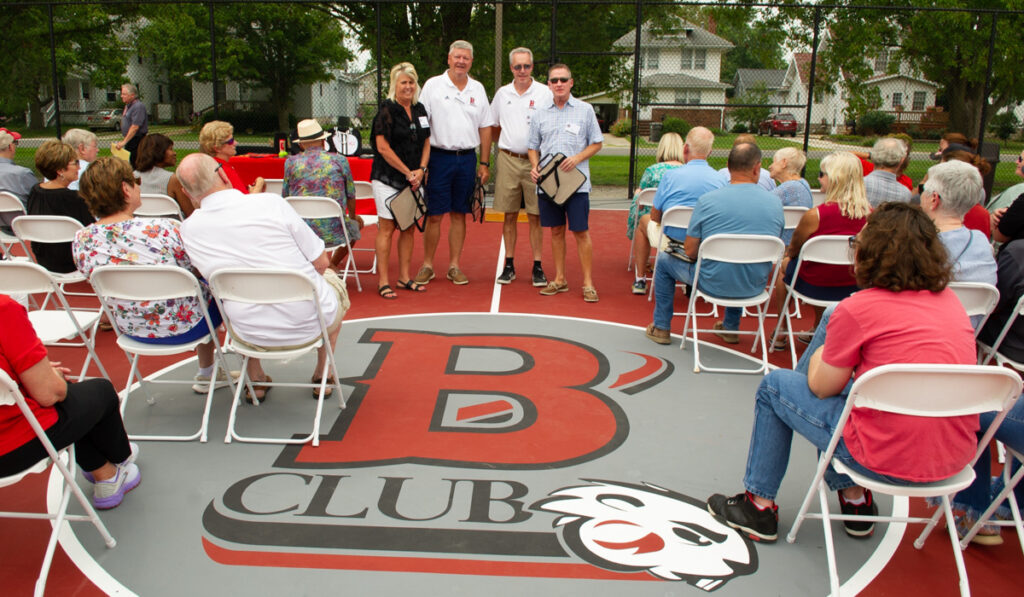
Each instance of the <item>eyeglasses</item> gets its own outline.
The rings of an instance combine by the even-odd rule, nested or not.
[[[1016,162],[1019,164],[1023,162],[1024,162],[1024,157],[1020,156],[1017,157]],[[16,141],[15,144],[17,144]]]
[[[859,243],[858,239],[856,235],[853,235],[848,237],[848,244],[850,249],[855,249],[856,247]]]
[[[558,84],[559,83],[566,83],[570,81],[572,79],[568,78],[556,77],[555,78],[551,78],[547,81],[550,83]]]
[[[531,64],[516,64],[518,65],[514,65],[510,68],[517,71],[522,70],[528,70],[532,69],[533,65]]]
[[[233,145],[237,142],[236,141],[233,137],[231,138],[224,142],[225,145]]]
[[[818,178],[822,178],[827,177],[827,173],[824,171],[819,171],[818,176]]]

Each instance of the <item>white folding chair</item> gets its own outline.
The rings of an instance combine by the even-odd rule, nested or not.
[[[283,195],[283,179],[264,179],[266,184],[265,192],[279,195]]]
[[[0,512],[0,517],[17,519],[50,520],[52,528],[34,590],[34,595],[40,597],[44,594],[49,571],[59,536],[68,522],[90,521],[103,539],[107,548],[115,548],[116,542],[75,480],[76,467],[73,444],[60,450],[56,450],[20,391],[16,382],[10,378],[6,372],[0,369],[0,404],[16,404],[49,456],[19,474],[0,478],[0,487],[14,486],[30,474],[46,472],[51,461],[57,469],[59,476],[50,473],[50,497],[56,481],[61,488],[56,500],[48,499],[47,512]],[[72,494],[76,499],[86,514],[68,514],[68,508]]]
[[[991,504],[981,515],[978,520],[960,541],[960,548],[965,549],[983,525],[1003,527],[1008,526],[1015,527],[1022,550],[1024,550],[1024,523],[1013,492],[1024,476],[1024,455],[1010,448],[1006,448],[1007,460],[1003,468],[1002,474],[1004,486],[1002,491],[994,498]],[[997,520],[992,518],[995,511],[1004,501],[1008,502],[1011,510],[1011,520]],[[1011,474],[1013,461],[1018,463],[1019,469]]]
[[[1,231],[0,232],[0,258],[7,259],[29,259],[28,255],[30,255],[27,248],[17,236]],[[25,207],[19,199],[11,193],[4,191],[0,191],[0,214],[16,217],[26,215],[26,211]],[[11,247],[16,244],[20,245],[26,256],[25,258],[15,257],[11,251]]]
[[[95,336],[100,318],[101,310],[92,310],[72,309],[68,304],[63,293],[50,273],[38,264],[19,261],[0,261],[0,293],[9,294],[24,294],[45,293],[54,297],[60,308],[48,310],[42,309],[28,311],[28,316],[40,340],[47,346],[74,347],[84,346],[88,353],[78,379],[84,379],[91,361],[94,359],[102,377],[110,379],[95,351]],[[77,336],[81,342],[67,341]]]
[[[991,284],[976,282],[951,282],[948,286],[958,297],[969,317],[982,317],[975,329],[976,338],[999,301],[999,290]]]
[[[806,262],[810,262],[828,265],[852,266],[853,261],[849,245],[849,236],[839,235],[822,235],[811,238],[804,243],[798,256],[791,281],[785,284],[786,294],[780,310],[781,315],[771,339],[772,345],[776,342],[783,327],[785,325],[792,361],[795,365],[797,359],[795,348],[795,335],[792,328],[792,311],[799,312],[801,303],[819,307],[827,307],[840,302],[813,298],[795,289],[802,266]]]
[[[11,225],[15,234],[22,243],[26,241],[33,243],[68,243],[73,242],[78,231],[85,227],[79,221],[67,216],[27,215],[15,218]],[[57,283],[64,294],[72,296],[95,296],[91,293],[85,292],[75,292],[65,289],[66,285],[87,281],[86,277],[76,270],[68,273],[48,272]],[[47,307],[48,297],[43,301],[43,308]]]
[[[133,212],[136,217],[173,217],[178,219],[179,221],[185,219],[176,200],[165,194],[144,194],[141,194],[141,206]]]
[[[357,284],[357,288],[361,293],[361,283],[359,279],[359,272],[355,262],[352,246],[344,216],[344,211],[340,203],[336,200],[328,197],[316,196],[291,196],[284,198],[303,219],[338,219],[345,240],[344,243],[325,247],[328,252],[347,246],[349,250],[346,256],[344,268],[340,273],[343,281],[347,279],[348,274],[353,274]]]
[[[991,345],[978,341],[981,364],[989,364],[994,358],[999,366],[1007,365],[1021,372],[1024,372],[1024,363],[1019,362],[1009,358],[998,351],[1006,336],[1019,316],[1024,312],[1024,294],[1017,301],[1011,314],[996,339]]]
[[[787,538],[791,544],[805,519],[822,519],[823,523],[832,595],[840,596],[840,588],[832,536],[832,520],[853,520],[928,524],[913,545],[920,550],[940,516],[944,514],[959,574],[961,595],[970,594],[949,496],[969,486],[974,478],[973,465],[1016,400],[1021,391],[1021,380],[1015,373],[1000,367],[973,365],[895,364],[877,367],[856,378],[827,449],[820,455],[815,475]],[[904,485],[886,483],[851,470],[833,456],[853,407],[920,417],[956,417],[995,411],[1001,411],[984,435],[974,458],[956,474],[942,481]],[[903,497],[941,498],[942,506],[929,518],[916,517],[837,515],[830,513],[824,475],[830,462],[838,473],[847,475],[858,485],[874,492]],[[816,493],[819,498],[821,513],[807,512]]]
[[[689,206],[678,206],[667,209],[662,215],[660,223],[650,222],[647,231],[649,241],[657,254],[659,253],[667,235],[665,233],[665,227],[668,226],[682,228],[688,228],[693,211],[693,207]],[[648,297],[649,303],[653,298],[653,283],[648,283]],[[653,282],[657,267],[657,259],[655,259],[655,265],[651,276],[648,280]]]
[[[376,211],[376,204],[371,183],[364,181],[354,181],[355,191],[355,195],[357,203],[361,200],[368,200],[373,203]],[[377,260],[375,248],[353,248],[352,251],[370,252],[373,258],[371,266],[366,269],[359,269],[358,273],[377,274]],[[365,227],[378,224],[378,214],[369,214],[361,215]]]
[[[248,376],[247,364],[250,358],[280,360],[289,361],[329,343],[328,324],[325,320],[313,282],[302,274],[288,270],[271,270],[240,268],[218,270],[210,278],[209,282],[228,331],[228,340],[223,349],[242,354],[241,376],[236,387],[229,418],[225,444],[235,440],[246,442],[278,444],[303,444],[312,439],[312,446],[318,446],[321,416],[328,378],[334,379],[333,391],[337,393],[340,407],[345,407],[333,346],[327,346],[327,354],[319,383],[257,382],[271,387],[283,386],[309,388],[320,387],[312,431],[307,437],[297,439],[242,436],[234,430],[243,387],[247,388],[255,398],[255,390]],[[279,304],[312,301],[316,308],[321,334],[301,347],[284,350],[259,350],[251,348],[246,342],[239,342],[224,306],[224,300],[248,304]]]
[[[656,194],[657,188],[655,187],[639,190],[637,197],[637,208],[639,213],[640,209],[644,207],[652,207],[654,198]],[[629,254],[627,264],[627,271],[634,267],[633,260],[633,247],[631,243],[628,248]],[[640,268],[640,264],[636,264],[636,268]],[[640,233],[644,233],[646,231],[641,230]],[[634,235],[638,232],[634,230]],[[647,267],[645,263],[643,267]]]
[[[713,372],[756,373],[768,373],[767,345],[764,324],[766,311],[779,271],[779,267],[785,247],[779,237],[766,235],[718,234],[702,240],[698,253],[681,347],[685,348],[686,331],[692,328],[694,353],[694,371],[698,374],[702,369]],[[761,366],[756,369],[716,368],[701,365],[699,354],[698,332],[713,330],[698,330],[695,307],[698,297],[715,306],[744,308],[749,307],[756,309],[758,324],[757,331],[736,331],[735,334],[755,334],[751,352],[755,352],[759,341],[761,346],[762,358]],[[769,264],[770,268],[766,286],[762,286],[759,293],[751,297],[737,298],[716,297],[700,289],[701,267],[706,260],[729,264],[742,265]]]
[[[801,206],[783,206],[784,220],[784,230],[789,231],[795,230],[800,221],[808,208]]]
[[[812,206],[816,207],[825,203],[826,199],[826,192],[816,189],[811,189],[812,202]]]
[[[108,265],[96,268],[91,275],[90,280],[110,321],[116,322],[115,315],[118,301],[165,301],[169,299],[196,298],[207,327],[214,330],[199,283],[191,272],[174,265]],[[202,442],[206,442],[212,397],[217,386],[218,371],[222,369],[233,394],[234,387],[215,332],[192,341],[176,344],[153,344],[140,342],[127,336],[115,325],[118,346],[124,351],[131,363],[129,375],[121,398],[121,412],[123,418],[133,384],[137,382],[152,404],[152,399],[146,390],[145,384],[171,384],[191,386],[195,380],[174,380],[156,379],[146,382],[137,366],[141,356],[163,356],[193,352],[198,345],[213,341],[214,345],[214,366],[199,429],[190,435],[130,435],[131,440],[191,441],[198,438]]]

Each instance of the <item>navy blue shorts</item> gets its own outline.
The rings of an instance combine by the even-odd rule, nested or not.
[[[470,212],[470,199],[475,188],[476,176],[476,154],[472,151],[459,155],[445,153],[435,150],[431,152],[428,166],[429,172],[425,186],[428,215],[442,215],[453,212],[465,214]]]
[[[213,332],[207,327],[205,317],[191,329],[184,333],[173,336],[154,338],[147,337],[127,336],[135,340],[145,344],[167,345],[182,344],[199,339]],[[211,322],[215,328],[219,327],[222,322],[222,317],[215,301],[211,301],[208,306],[208,310]]]
[[[860,289],[857,285],[840,286],[821,286],[808,283],[801,278],[796,281],[795,290],[806,296],[823,301],[840,301],[846,298]],[[792,277],[796,264],[796,258],[790,261],[784,274],[784,281],[787,285],[792,283]]]
[[[580,232],[588,230],[589,208],[589,193],[583,192],[574,193],[563,205],[557,205],[546,196],[542,190],[538,189],[538,203],[540,214],[540,222],[543,227],[557,227],[565,225],[568,217],[569,231]]]

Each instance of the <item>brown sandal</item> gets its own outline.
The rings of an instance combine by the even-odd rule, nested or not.
[[[260,383],[252,383],[254,392],[258,393],[262,391],[264,395],[256,395],[254,400],[253,396],[250,392],[248,386],[243,386],[245,393],[245,399],[250,404],[258,404],[263,402],[268,399],[268,395],[272,387],[265,384],[273,383],[272,379],[269,375]]]
[[[327,380],[327,385],[324,392],[324,398],[330,397],[333,394],[334,386],[337,382],[335,378],[329,377]],[[312,390],[313,397],[318,398],[320,393],[319,387],[314,387]],[[323,378],[318,378],[314,376],[311,380],[311,383],[317,384],[321,384]]]

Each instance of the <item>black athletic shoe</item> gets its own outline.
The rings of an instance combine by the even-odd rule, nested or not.
[[[501,274],[497,279],[497,284],[508,284],[512,281],[516,279],[515,269],[513,265],[510,264],[505,266]]]
[[[760,510],[751,500],[748,493],[740,493],[733,497],[729,497],[719,494],[712,495],[707,501],[707,508],[710,513],[722,517],[728,525],[741,531],[754,541],[769,543],[776,542],[778,535],[778,509],[776,505],[770,509]]]
[[[878,516],[878,511],[877,506],[874,502],[870,490],[865,489],[865,503],[853,505],[848,503],[843,496],[842,491],[838,492],[841,513],[845,515]],[[874,527],[874,521],[844,520],[844,527],[847,534],[852,537],[859,538],[867,538],[873,535]]]
[[[532,285],[535,287],[543,287],[547,286],[548,282],[543,270],[540,266],[534,266],[532,273]]]

